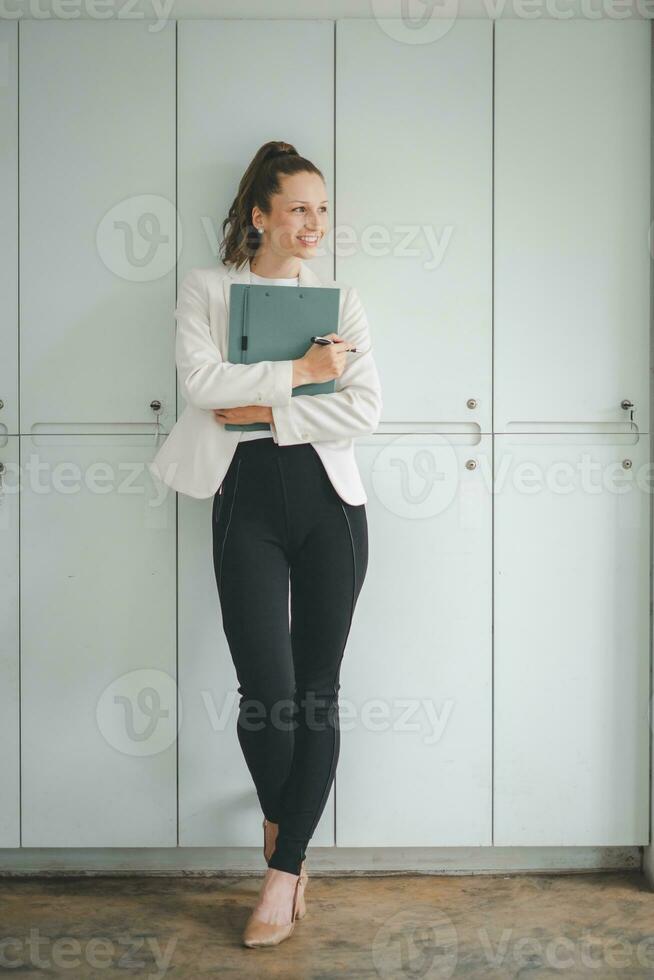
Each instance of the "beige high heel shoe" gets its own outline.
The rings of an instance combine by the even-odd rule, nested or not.
[[[262,826],[264,831],[264,845],[263,849],[264,857],[267,864],[274,852],[276,840],[278,832],[278,825],[269,821],[264,817]],[[306,861],[303,861],[301,866],[300,875],[301,882],[299,888],[298,913],[298,918],[301,919],[306,915],[307,909],[304,894],[306,886],[308,882],[308,874],[305,868]]]
[[[294,930],[295,922],[299,917],[299,901],[302,878],[301,874],[297,879],[294,892],[290,923],[268,923],[256,917],[254,911],[250,915],[245,926],[242,939],[243,945],[250,948],[277,945],[291,936]]]

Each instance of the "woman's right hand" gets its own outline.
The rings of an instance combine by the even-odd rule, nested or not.
[[[309,383],[319,383],[332,380],[341,375],[345,367],[347,352],[351,349],[347,342],[334,333],[330,333],[323,336],[335,342],[328,345],[318,344],[312,344],[303,357],[293,360],[293,387]]]

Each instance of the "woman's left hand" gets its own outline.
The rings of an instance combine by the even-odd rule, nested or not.
[[[273,421],[272,409],[270,406],[250,405],[222,409],[218,408],[213,410],[213,414],[217,421],[223,424],[227,423],[236,424],[247,424],[255,422],[267,422],[269,423]]]

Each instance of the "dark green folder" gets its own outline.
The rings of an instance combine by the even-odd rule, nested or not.
[[[286,360],[300,358],[311,345],[311,337],[338,332],[338,322],[340,289],[336,287],[304,287],[234,283],[230,287],[230,304],[228,350],[228,362],[233,363],[251,364],[264,360]],[[332,393],[335,389],[335,379],[326,382],[305,384],[294,388],[291,395]],[[270,430],[270,424],[265,421],[246,424],[225,423],[226,430]]]

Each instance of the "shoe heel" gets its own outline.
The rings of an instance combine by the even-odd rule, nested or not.
[[[305,863],[303,860],[297,887],[297,905],[295,918],[300,919],[305,917],[307,910],[304,894],[307,882],[308,882],[308,875],[305,869]]]
[[[303,884],[302,874],[299,875],[295,888],[293,904],[293,916],[292,921],[294,925],[296,920],[301,919],[306,912],[306,908],[302,914],[300,906],[302,900]]]

